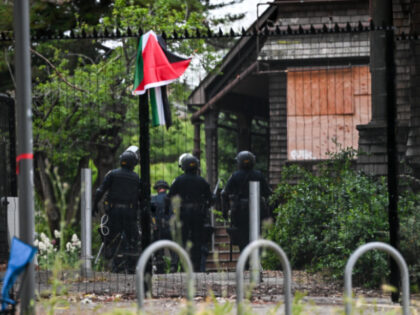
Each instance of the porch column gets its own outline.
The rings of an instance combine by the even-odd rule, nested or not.
[[[247,113],[238,113],[237,115],[238,133],[238,152],[245,150],[251,151],[251,128],[252,118],[251,116],[246,114]]]
[[[388,92],[387,89],[387,76],[388,70],[386,58],[388,48],[387,41],[387,31],[384,29],[370,31],[370,63],[372,95],[372,123],[376,123],[385,124],[387,115],[386,108]],[[388,9],[392,7],[392,0],[371,0],[371,17],[376,27],[384,24],[388,26],[392,24],[392,10]]]
[[[206,156],[207,178],[210,187],[214,187],[217,181],[218,173],[218,145],[217,126],[218,112],[214,110],[206,112],[204,121],[205,125],[205,134]]]
[[[201,154],[201,149],[200,144],[201,146],[201,139],[200,130],[201,124],[198,122],[196,122],[192,125],[194,125],[194,136],[193,143],[194,141],[193,155],[199,160],[200,160]]]
[[[387,56],[390,52],[389,37],[388,31],[384,29],[379,29],[370,31],[370,65],[372,94],[371,98],[372,102],[372,116],[371,120],[368,124],[356,126],[359,131],[359,150],[369,154],[359,156],[358,163],[358,168],[371,175],[387,175],[388,171],[387,142],[387,105],[389,96],[389,91],[387,87],[387,82],[390,69],[387,60]],[[392,0],[371,0],[371,16],[373,21],[376,26],[383,25],[392,25]]]

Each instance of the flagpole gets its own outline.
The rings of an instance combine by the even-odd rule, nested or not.
[[[139,116],[140,132],[139,143],[140,157],[141,179],[143,184],[142,197],[143,205],[141,211],[142,250],[143,250],[151,243],[150,212],[150,197],[151,193],[150,186],[150,141],[149,118],[149,110],[148,97],[147,92],[139,96]]]

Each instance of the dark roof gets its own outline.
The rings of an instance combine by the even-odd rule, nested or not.
[[[188,101],[188,105],[202,106],[208,102],[231,82],[249,67],[257,58],[257,50],[261,49],[263,43],[257,43],[256,36],[246,36],[240,38],[229,51],[223,59],[218,72],[208,74],[193,91],[190,95]],[[367,7],[369,0],[277,0],[271,4],[282,4],[281,8],[277,5],[270,5],[261,15],[246,31],[247,34],[256,29],[260,30],[267,26],[284,28],[278,20],[278,14],[286,14],[296,10],[297,5],[301,8],[304,6],[312,6],[320,4],[324,5],[329,4],[333,5],[337,4],[355,7],[356,4],[362,4]],[[343,23],[348,16],[343,15],[342,19],[338,18],[335,22],[339,23]],[[327,16],[321,16],[320,20],[321,24],[323,19],[331,17]],[[281,21],[285,22],[283,17]],[[323,9],[327,7],[322,6]]]

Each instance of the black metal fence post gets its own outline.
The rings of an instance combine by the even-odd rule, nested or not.
[[[151,240],[150,217],[150,193],[151,195],[150,186],[150,142],[149,119],[149,113],[148,98],[147,92],[139,97],[139,114],[140,134],[139,141],[141,177],[143,185],[142,194],[143,205],[141,211],[142,248],[144,250],[149,245]]]
[[[386,79],[387,95],[387,140],[388,170],[388,189],[389,199],[388,214],[390,237],[390,245],[399,250],[400,246],[398,204],[398,168],[399,161],[398,156],[396,136],[396,114],[395,79],[394,42],[394,34],[392,26],[388,26],[386,33],[387,50],[386,55],[386,61],[387,75]],[[390,261],[391,271],[390,282],[394,287],[399,288],[400,284],[400,275],[397,263],[393,260]],[[398,301],[399,292],[391,294],[394,302]],[[392,2],[390,5],[392,11]]]

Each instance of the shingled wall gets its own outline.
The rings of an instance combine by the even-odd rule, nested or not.
[[[280,182],[281,170],[287,160],[287,77],[285,73],[276,73],[269,76],[269,138],[270,148],[269,171],[269,183],[274,186]],[[353,1],[350,6],[349,3],[322,4],[322,10],[320,10],[320,6],[316,4],[300,6],[294,5],[279,5],[277,20],[274,24],[281,26],[288,25],[303,25],[323,23],[331,23],[356,22],[360,21],[365,22],[369,20],[368,11],[368,1]],[[264,51],[266,56],[270,55],[268,46]],[[259,60],[264,59],[260,55]],[[272,55],[269,59],[275,59]]]
[[[402,33],[406,35],[415,33],[420,34],[420,0],[393,0],[393,23],[395,27],[395,76],[397,119],[397,143],[400,161],[409,163],[402,163],[399,172],[404,173],[409,171],[405,166],[409,165],[413,168],[415,177],[420,178],[420,47],[420,41],[409,37],[401,37]],[[281,121],[281,117],[276,117],[277,112],[286,115],[285,98],[285,87],[281,85],[282,79],[277,75],[270,78],[270,143],[271,147],[270,158],[270,184],[278,183],[282,165],[286,162],[286,154],[285,147],[287,146],[286,131],[283,127],[285,122]],[[279,8],[279,19],[283,25],[287,23],[301,24],[316,23],[316,18],[324,23],[326,18],[332,21],[342,22],[345,15],[349,15],[349,21],[353,21],[355,18],[360,19],[368,9],[366,5],[360,2],[355,6],[343,11],[343,4],[326,6],[324,10],[307,10],[303,12],[296,12],[296,6],[294,9],[285,7]],[[387,170],[385,135],[386,126],[374,126],[363,126],[359,129],[361,138],[360,149],[371,154],[359,161],[363,169],[375,174],[386,174]],[[369,133],[369,137],[364,137],[364,133]],[[308,18],[311,13],[314,18]],[[334,18],[334,14],[340,16]]]
[[[287,77],[285,73],[281,73],[271,75],[269,81],[269,140],[270,145],[269,164],[269,184],[274,186],[279,183],[280,179],[282,166],[283,166],[287,159],[287,85]]]
[[[409,163],[413,168],[415,177],[420,178],[420,81],[420,41],[412,39],[396,40],[397,48],[396,54],[397,78],[397,102],[399,118],[401,122],[408,122],[410,129],[407,144],[406,156]],[[420,0],[393,0],[394,24],[399,31],[400,35],[403,31],[405,34],[420,33]]]

